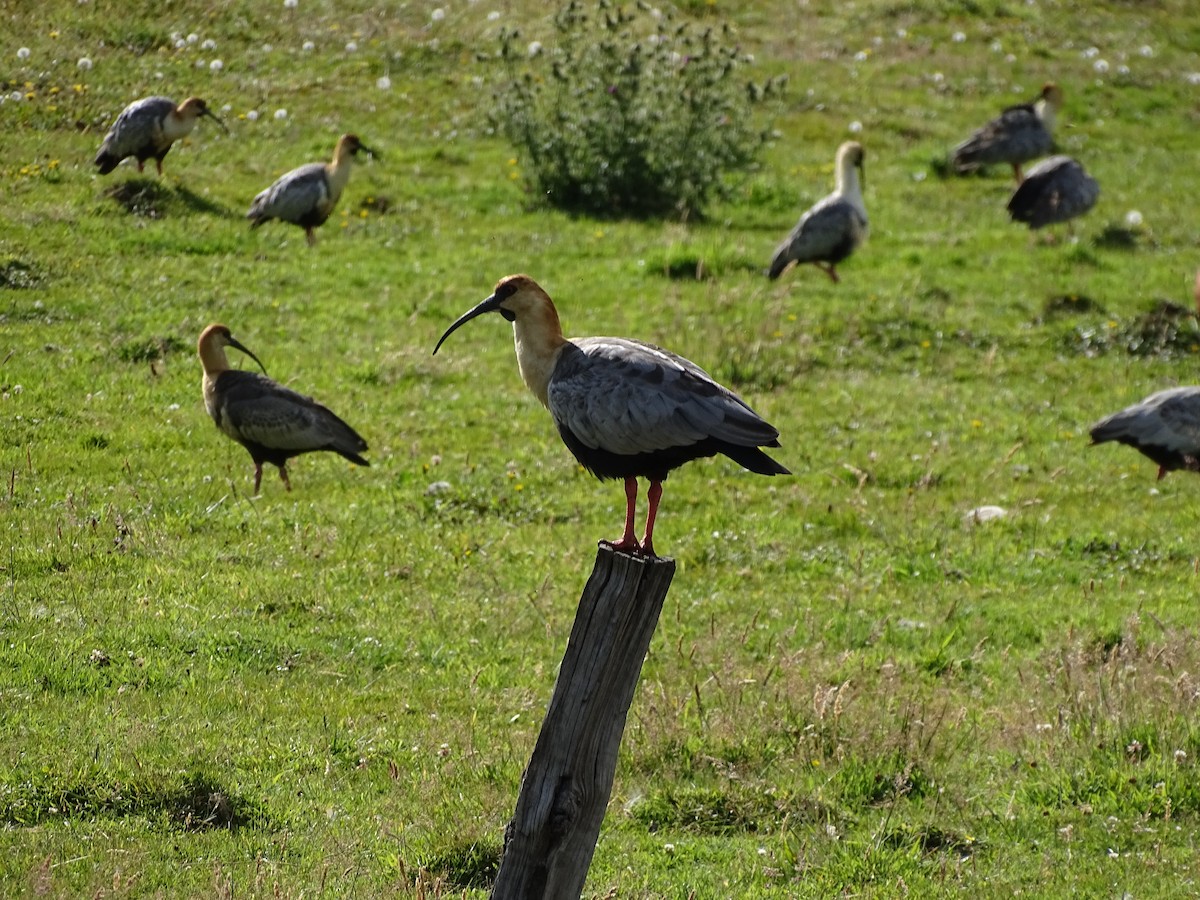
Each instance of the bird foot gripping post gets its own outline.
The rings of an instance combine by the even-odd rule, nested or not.
[[[619,552],[602,542],[591,575],[583,591],[547,713],[522,782],[515,813],[506,830],[504,853],[492,895],[493,900],[558,900],[580,897],[611,792],[623,730],[643,663],[675,571],[674,560]]]

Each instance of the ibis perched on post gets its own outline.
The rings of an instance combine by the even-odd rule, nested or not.
[[[255,197],[246,216],[251,222],[251,229],[256,228],[275,218],[304,228],[309,246],[316,244],[315,229],[328,220],[348,182],[354,157],[361,150],[378,157],[379,153],[366,146],[355,134],[344,134],[338,139],[331,163],[309,163],[289,171]]]
[[[1032,230],[1059,223],[1066,222],[1091,210],[1099,195],[1098,182],[1088,174],[1080,163],[1068,156],[1058,155],[1041,161],[1029,171],[1025,179],[1014,192],[1007,205],[1012,220],[1024,223]]]
[[[501,279],[489,297],[456,320],[442,335],[433,352],[461,325],[485,313],[496,312],[512,323],[519,369],[528,388],[549,410],[565,445],[583,466],[600,479],[624,479],[627,506],[623,536],[611,544],[615,549],[654,557],[653,531],[664,482],[670,471],[694,459],[723,454],[753,472],[764,475],[791,474],[760,447],[779,447],[778,431],[756,414],[746,403],[690,361],[651,344],[619,337],[564,338],[555,306],[545,291],[530,276],[517,274]],[[634,520],[638,476],[650,480],[645,531],[641,542],[635,537]]]
[[[1053,134],[1057,113],[1063,104],[1063,91],[1055,83],[1046,83],[1038,97],[1031,101],[1006,108],[997,118],[991,120],[954,148],[952,162],[956,172],[969,173],[989,164],[1005,163],[1011,166],[1016,181],[1019,185],[1023,180],[1021,165],[1048,153],[1053,149]]]
[[[776,249],[767,274],[770,279],[777,279],[791,264],[811,262],[827,274],[836,284],[839,280],[834,266],[849,256],[865,240],[868,230],[868,220],[861,190],[859,173],[863,171],[864,149],[858,142],[845,142],[839,148],[835,158],[836,180],[835,190],[806,211],[787,238]]]
[[[1181,386],[1156,392],[1137,403],[1106,417],[1091,427],[1090,434],[1093,445],[1114,441],[1133,447],[1158,465],[1158,480],[1163,479],[1169,471],[1182,470],[1200,473],[1200,386]],[[1195,302],[1200,308],[1200,271],[1195,282]]]
[[[162,162],[174,143],[191,133],[199,117],[211,117],[228,133],[227,127],[208,107],[205,101],[198,97],[189,97],[177,106],[173,100],[158,95],[135,101],[125,108],[108,131],[94,160],[101,176],[112,172],[121,161],[130,156],[136,157],[138,171],[142,173],[145,160],[155,159],[159,176],[163,173]]]
[[[368,466],[369,462],[359,454],[368,449],[367,443],[357,432],[325,406],[266,377],[264,367],[258,357],[232,336],[229,328],[221,324],[210,324],[201,334],[198,341],[198,351],[203,369],[203,394],[207,410],[220,430],[247,449],[255,465],[254,494],[259,493],[264,462],[277,466],[287,490],[291,490],[286,464],[290,458],[313,451],[333,451],[356,465]],[[232,347],[248,355],[263,369],[263,374],[229,368],[225,347]]]

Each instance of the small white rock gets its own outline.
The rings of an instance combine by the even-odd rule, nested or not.
[[[1001,507],[993,505],[984,505],[973,509],[967,512],[962,518],[969,523],[982,523],[1006,517],[1008,514],[1007,510]]]

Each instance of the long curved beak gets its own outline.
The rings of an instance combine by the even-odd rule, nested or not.
[[[229,133],[229,129],[223,121],[208,109],[206,107],[200,115],[211,118],[218,123],[227,135]]]
[[[228,343],[232,347],[242,352],[254,360],[260,366],[265,376],[267,373],[265,367],[255,354],[234,338],[230,336]]]
[[[382,155],[376,150],[365,145],[360,142],[359,147],[361,150],[365,151],[374,159],[382,160]]]
[[[486,313],[499,311],[501,301],[493,294],[455,321],[444,333],[433,350],[435,355],[448,336],[468,321]]]

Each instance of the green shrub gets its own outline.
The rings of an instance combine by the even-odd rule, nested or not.
[[[492,124],[518,148],[528,191],[556,208],[593,215],[640,217],[701,214],[708,202],[727,193],[729,174],[750,167],[768,136],[752,124],[751,105],[780,93],[783,78],[758,86],[737,77],[749,58],[738,51],[729,26],[701,28],[641,2],[632,10],[601,0],[591,12],[572,0],[553,17],[558,42],[544,49],[537,41],[526,45],[514,29],[502,32],[500,55],[509,76],[497,91]]]

